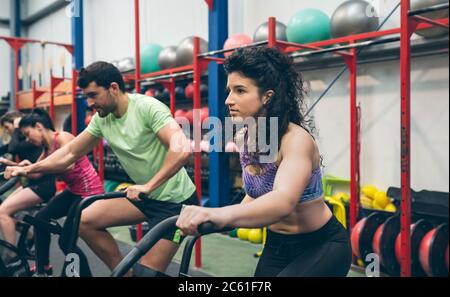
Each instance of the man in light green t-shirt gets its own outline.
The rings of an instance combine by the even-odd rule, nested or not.
[[[190,144],[180,127],[172,117],[168,108],[156,99],[142,95],[125,93],[123,77],[118,69],[108,62],[96,62],[81,71],[77,82],[97,112],[86,129],[70,143],[41,162],[36,170],[49,171],[68,167],[80,157],[93,149],[102,138],[106,139],[128,175],[136,184],[126,189],[127,199],[99,200],[83,211],[80,226],[80,236],[112,271],[122,259],[117,243],[106,229],[110,227],[136,224],[148,220],[150,228],[166,218],[179,214],[183,204],[197,204],[194,186],[183,166],[191,155]],[[141,263],[152,271],[164,272],[177,250],[179,245],[171,240],[176,236],[173,231],[162,239],[142,258]],[[150,198],[143,201],[137,196],[143,192]]]

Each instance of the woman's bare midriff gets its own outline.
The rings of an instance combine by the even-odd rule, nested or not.
[[[323,198],[318,199],[297,205],[294,211],[289,215],[280,221],[268,227],[273,232],[284,234],[291,234],[308,233],[316,231],[325,225],[330,219],[333,214],[325,203]]]

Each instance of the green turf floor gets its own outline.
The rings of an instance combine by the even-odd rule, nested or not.
[[[258,252],[262,246],[258,244],[253,244],[247,241],[242,241],[236,238],[232,238],[228,236],[220,234],[214,234],[202,237],[202,266],[200,271],[212,276],[221,277],[252,277],[259,259],[254,257],[254,254]],[[131,239],[127,226],[109,229],[116,240],[119,240],[131,245],[135,244]],[[350,270],[348,277],[364,277],[364,274],[359,271]],[[184,243],[176,255],[174,261],[180,263]],[[191,267],[195,267],[194,252],[191,259]]]

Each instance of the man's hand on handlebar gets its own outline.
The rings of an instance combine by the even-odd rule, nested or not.
[[[151,189],[145,185],[131,185],[133,186],[129,186],[125,191],[126,194],[128,199],[135,201],[141,201],[144,195],[146,196],[147,195],[150,193]]]

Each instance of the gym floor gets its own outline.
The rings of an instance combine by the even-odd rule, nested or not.
[[[220,234],[212,234],[202,238],[202,268],[197,271],[209,276],[222,277],[252,277],[254,273],[258,260],[253,255],[262,249],[262,245],[258,244],[254,244],[224,235]],[[119,227],[109,229],[116,240],[126,245],[135,245],[129,234],[128,227]],[[173,262],[177,264],[181,262],[181,257],[184,245],[184,243],[174,258]],[[350,270],[348,277],[365,277],[364,274],[356,271]],[[195,261],[193,252],[191,260],[191,269],[196,272],[194,265]]]
[[[195,259],[193,254],[191,260],[190,276],[203,277],[252,277],[256,267],[258,259],[252,256],[261,249],[262,245],[245,242],[235,238],[220,234],[212,234],[202,238],[202,268],[198,269],[194,268]],[[87,246],[82,240],[79,240],[79,245],[86,255],[88,259],[92,273],[97,277],[106,277],[110,275],[110,271],[92,251]],[[109,230],[117,241],[120,249],[123,255],[129,252],[131,248],[135,245],[129,234],[128,227],[116,227]],[[53,235],[50,250],[50,260],[54,268],[54,275],[58,276],[62,270],[64,256],[58,246],[58,240],[56,235]],[[183,243],[167,271],[170,276],[176,276],[178,271],[184,244]],[[365,277],[363,273],[351,270],[348,277]]]
[[[190,263],[190,275],[202,277],[252,277],[254,273],[258,260],[253,255],[262,249],[262,244],[254,244],[221,234],[212,234],[202,238],[202,267],[199,269],[194,268],[195,260],[195,251],[193,252]],[[88,259],[93,275],[100,277],[105,277],[110,275],[110,271],[106,266],[90,249],[80,238],[79,245],[86,255]],[[118,243],[123,256],[136,244],[132,240],[130,235],[128,226],[110,228],[109,230]],[[64,256],[58,246],[58,239],[56,235],[53,235],[50,250],[50,260],[54,268],[54,275],[58,276],[62,268]],[[174,258],[166,273],[172,276],[176,276],[182,256],[182,252],[184,247],[183,243]],[[354,270],[350,270],[348,277],[365,277],[364,273]],[[64,223],[62,218],[59,223]],[[0,239],[2,238],[0,233]]]

